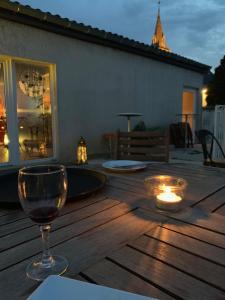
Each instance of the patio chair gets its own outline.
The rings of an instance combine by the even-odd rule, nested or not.
[[[218,161],[214,161],[212,157],[213,151],[213,147],[215,144],[216,143],[221,153],[223,158],[225,159],[225,154],[219,142],[215,136],[214,137],[213,133],[208,130],[204,129],[200,130],[195,132],[196,135],[200,143],[201,143],[203,152],[204,160],[203,164],[208,166],[221,167],[225,168],[225,162]]]
[[[193,148],[193,140],[192,131],[189,123],[182,122],[178,122],[170,125],[170,131],[171,141],[175,146],[177,148],[184,148],[187,146],[188,148],[191,147]]]
[[[163,161],[168,162],[169,158],[169,134],[168,130],[156,130],[154,131],[144,131],[122,132],[117,132],[116,145],[116,159],[127,160],[154,161]]]

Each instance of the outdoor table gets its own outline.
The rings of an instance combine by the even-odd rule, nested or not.
[[[127,118],[128,126],[128,132],[131,132],[131,117],[139,117],[143,115],[139,113],[119,113],[118,116],[126,117]]]
[[[109,179],[106,186],[100,193],[85,199],[68,202],[62,211],[62,215],[54,221],[50,239],[53,253],[66,256],[69,262],[69,268],[64,276],[161,299],[225,299],[225,170],[195,165],[166,163],[150,163],[145,171],[133,173],[107,173]],[[39,284],[27,278],[25,273],[26,265],[41,253],[41,247],[40,234],[37,226],[26,216],[22,210],[13,210],[1,209],[0,214],[0,270],[0,298],[5,300],[18,299],[26,299]],[[181,212],[171,214],[159,212],[154,206],[151,200],[147,197],[143,182],[144,178],[159,174],[166,174],[182,177],[188,181],[188,186],[186,194],[185,207]],[[98,170],[103,170],[101,166],[97,165],[92,167]]]

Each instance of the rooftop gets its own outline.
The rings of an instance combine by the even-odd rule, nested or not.
[[[164,51],[152,46],[127,38],[123,36],[88,26],[78,22],[69,20],[68,18],[63,18],[58,15],[54,15],[49,12],[44,12],[38,9],[34,9],[27,5],[22,5],[18,2],[12,2],[8,0],[1,0],[0,5],[0,18],[20,23],[51,32],[73,38],[117,49],[156,60],[200,73],[207,73],[211,67],[209,66],[173,53]]]

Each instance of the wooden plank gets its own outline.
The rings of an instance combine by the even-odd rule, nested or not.
[[[81,273],[86,276],[98,284],[125,291],[142,295],[152,297],[163,300],[170,299],[174,299],[174,298],[165,293],[150,283],[144,280],[112,262],[106,259],[104,259]]]
[[[177,170],[181,170],[184,172],[188,172],[193,174],[197,173],[199,175],[203,175],[207,174],[207,176],[222,176],[225,174],[225,170],[221,168],[216,168],[208,167],[201,165],[188,162],[188,164],[186,163],[171,163],[166,166],[169,167],[176,168]]]
[[[225,240],[224,235],[219,234],[211,231],[211,230],[204,229],[200,227],[188,224],[181,221],[175,220],[171,220],[170,218],[169,223],[165,223],[161,225],[162,227],[187,236],[194,238],[198,240],[203,241],[215,246],[225,249]]]
[[[117,134],[116,151],[117,158],[121,159],[146,160],[168,161],[169,154],[168,143],[169,139],[168,138],[168,132],[161,133],[157,132],[141,132],[119,133]],[[146,147],[143,140],[147,140],[152,142],[152,146]],[[135,147],[131,146],[130,141],[135,141]],[[138,144],[138,141],[141,141],[141,144]],[[125,142],[124,144],[124,140],[126,140]]]
[[[11,214],[15,213],[15,210],[13,210],[7,209],[9,210],[5,209],[0,209],[0,217]]]
[[[58,244],[73,238],[93,228],[104,224],[129,212],[131,208],[125,204],[120,204],[107,210],[101,211],[93,216],[82,219],[78,222],[71,220],[68,225],[63,227],[58,230],[53,231],[50,236],[51,246],[54,246]],[[37,231],[34,227],[32,234],[36,237],[16,246],[0,253],[0,271],[27,258],[34,255],[40,253],[41,249],[41,242],[39,236],[37,235]],[[23,237],[23,230],[17,234],[21,234]],[[29,249],[29,251],[26,250]]]
[[[150,155],[155,155],[159,154],[163,155],[165,152],[165,146],[146,147],[138,147],[128,146],[124,147],[122,144],[120,147],[121,154],[120,152],[121,157],[124,154],[121,153],[126,153],[126,154],[128,153],[133,155],[133,153],[141,154]]]
[[[225,293],[215,288],[180,271],[162,262],[129,247],[124,247],[109,255],[109,258],[113,261],[134,273],[152,282],[156,285],[160,287],[174,295],[182,299],[194,299],[192,300],[201,299],[211,299],[224,299]],[[157,247],[153,250],[157,252]]]
[[[161,163],[153,162],[149,161],[149,163],[147,171],[143,171],[142,174],[149,172],[150,173],[159,172],[163,173],[164,172],[169,172],[174,175],[177,174],[177,176],[189,176],[189,178],[192,178],[192,176],[199,178],[207,178],[212,177],[216,180],[223,182],[223,177],[225,173],[225,168],[224,170],[220,168],[211,168],[199,165],[192,164],[191,162],[187,164],[188,163],[178,163],[168,162],[170,163],[162,162]],[[92,165],[92,168],[99,170],[104,170],[101,166],[97,165]]]
[[[24,214],[23,213],[24,217],[22,218],[13,218],[11,222],[7,222],[0,226],[0,237],[4,236],[17,231],[20,230],[33,226],[34,223]],[[83,208],[106,199],[105,193],[103,196],[98,195],[97,197],[92,197],[84,200],[83,202],[82,200],[74,202],[75,203],[70,202],[64,207],[60,213],[60,217],[74,211],[77,211]]]
[[[148,177],[157,175],[162,174],[162,172],[156,173],[154,172],[150,173],[148,169],[148,173],[143,171],[139,173],[111,173],[108,172],[109,179],[108,183],[110,183],[114,178],[119,181],[121,181],[128,185],[143,186],[144,182],[144,180]],[[188,177],[188,181],[190,187],[193,183],[196,187],[197,186],[197,182],[203,185],[202,180],[197,177],[196,178],[192,178]],[[172,175],[174,174],[169,174]]]
[[[143,137],[141,138],[158,137],[165,137],[166,133],[160,130],[156,130],[154,131],[140,131],[124,132],[119,132],[119,134],[121,137],[138,138]]]
[[[187,180],[188,182],[189,188],[192,187],[190,188],[196,187],[196,189],[199,194],[203,194],[205,195],[204,191],[209,189],[210,188],[209,194],[225,186],[224,181],[222,177],[213,177],[213,181],[211,177],[207,175],[203,177],[197,174],[183,174],[183,172],[178,172],[170,169],[170,164],[160,163],[149,163],[148,161],[148,169],[141,172],[131,173],[125,173],[123,174],[106,172],[106,174],[115,177],[117,177],[130,180],[135,180],[141,182],[143,182],[146,177],[150,176],[159,175],[163,175],[161,174],[176,176],[181,177]],[[164,165],[169,165],[168,169],[164,169]],[[198,200],[202,199],[203,198],[198,198]],[[106,170],[102,170],[103,172]]]
[[[208,195],[216,192],[220,187],[221,186],[216,186],[216,183],[212,182],[208,183],[206,187],[203,188],[203,182],[202,184],[202,188],[200,188],[199,184],[193,181],[191,185],[190,181],[189,184],[185,193],[185,199],[184,206],[189,206],[193,205],[197,203]],[[122,178],[114,177],[114,179],[112,179],[108,182],[108,186],[110,186],[113,188],[120,189],[126,191],[132,192],[143,197],[148,198],[147,196],[147,192],[144,185],[144,181],[139,183],[131,184]]]
[[[187,176],[191,177],[192,176],[200,178],[207,178],[212,177],[217,178],[222,182],[223,177],[221,176],[225,174],[218,171],[217,170],[213,172],[206,169],[198,169],[200,170],[193,168],[189,169],[187,163],[187,167],[179,167],[179,165],[178,164],[168,163],[158,165],[156,164],[153,165],[149,164],[149,166],[148,170],[158,172],[156,171],[166,172],[170,172],[179,176]]]
[[[120,143],[124,145],[128,145],[135,146],[135,145],[142,146],[152,146],[161,145],[165,145],[165,140],[164,138],[160,139],[156,138],[152,139],[140,139],[126,138],[120,137]]]
[[[220,224],[225,224],[225,217],[215,213],[213,214],[209,214],[200,209],[196,207],[197,208],[188,209],[188,208],[184,210],[179,213],[170,216],[171,219],[185,222],[185,223],[194,225],[204,229],[207,229],[214,232],[225,235],[225,227]]]
[[[68,270],[65,276],[72,277],[91,266],[93,264],[104,258],[110,252],[124,245],[128,242],[154,227],[158,225],[157,216],[154,214],[145,215],[137,210],[136,210],[134,215],[134,211],[121,216],[113,220],[108,222],[104,221],[102,225],[98,224],[94,217],[90,218],[89,223],[89,229],[91,224],[93,229],[79,237],[75,237],[58,245],[53,248],[53,252],[67,257],[70,265]],[[36,256],[24,260],[0,272],[0,281],[1,297],[5,300],[15,299],[20,300],[26,298],[30,291],[34,287],[34,282],[26,278],[25,269],[28,263],[38,257]],[[84,231],[85,223],[81,223],[79,229],[77,224],[70,230]],[[27,257],[32,255],[32,249],[26,247]],[[101,219],[104,219],[106,212],[101,214]],[[4,258],[0,254],[0,263]],[[11,275],[16,273],[16,282],[14,276]],[[113,211],[108,210],[110,216]],[[162,215],[161,220],[166,219]],[[14,258],[10,255],[9,260]],[[17,255],[17,251],[12,255]],[[51,240],[55,238],[52,236]]]
[[[224,266],[225,267],[225,250],[217,247],[195,239],[167,229],[159,226],[153,230],[146,233],[147,236],[158,240],[178,248],[199,256],[208,260],[215,262]]]
[[[225,216],[225,205],[223,205],[223,206],[218,208],[215,212],[216,213],[220,215]]]
[[[144,155],[140,155],[136,154],[132,155],[132,160],[148,161],[152,160],[153,161],[165,161],[165,155],[162,156],[161,154],[152,154],[152,155],[148,153],[149,154]],[[121,152],[118,159],[129,160],[131,159],[131,155],[129,154],[124,154],[124,156]]]
[[[113,207],[119,204],[119,202],[115,200],[109,199],[104,200],[85,207],[81,210],[77,210],[59,217],[53,222],[52,232],[61,228],[69,225],[96,214],[105,210]],[[27,241],[32,240],[40,236],[40,232],[37,225],[31,222],[32,226],[22,230],[12,233],[1,238],[0,251],[4,251],[19,244],[21,244]],[[17,223],[20,221],[16,222]]]
[[[218,191],[214,194],[206,198],[202,201],[198,203],[197,202],[197,207],[198,207],[203,210],[210,213],[217,211],[218,208],[225,204],[225,196],[224,198],[225,192],[225,188],[222,188],[222,189]]]
[[[129,190],[129,192],[132,192],[146,196],[146,190],[144,185],[144,181],[142,184],[130,184],[123,180],[118,178],[112,178],[107,184],[108,186],[112,186],[113,187],[122,189],[126,191],[127,190]]]
[[[149,176],[166,174],[164,175],[171,175],[181,177],[183,177],[192,183],[196,182],[196,179],[203,187],[203,183],[206,187],[209,182],[212,186],[212,184],[219,187],[224,186],[224,182],[223,178],[219,177],[214,177],[215,180],[212,181],[212,178],[206,175],[203,177],[197,174],[185,174],[182,172],[174,170],[169,167],[165,169],[164,167],[165,163],[152,163],[148,162],[148,168],[144,171],[131,174],[126,173],[122,175],[123,174],[118,174],[118,176],[142,180],[143,179]],[[202,180],[203,178],[207,180],[203,181]]]
[[[91,282],[86,279],[88,278],[85,278],[80,274],[76,275],[72,278],[74,279],[85,282]]]
[[[161,163],[157,164],[157,163],[152,164],[149,162],[147,171],[145,172],[148,173],[148,171],[151,175],[152,173],[159,174],[169,174],[180,177],[184,177],[190,180],[197,178],[199,181],[205,179],[208,181],[212,181],[212,176],[215,181],[216,184],[221,183],[219,184],[224,185],[224,181],[220,174],[211,176],[209,176],[208,172],[203,173],[205,174],[200,174],[197,172],[190,172],[178,169],[177,167],[174,167],[169,164]],[[142,173],[137,173],[138,177],[145,176],[146,176],[143,171]],[[207,182],[205,182],[205,187],[207,184]]]
[[[0,226],[3,225],[12,223],[12,222],[26,218],[26,217],[25,213],[21,210],[17,209],[19,210],[15,211],[12,213],[7,214],[0,217]]]
[[[142,205],[140,202],[140,196],[134,193],[127,191],[119,189],[114,188],[110,186],[107,186],[107,192],[109,196],[110,197],[118,200],[119,201],[127,203],[130,205],[136,205],[137,207],[141,207]]]
[[[110,179],[108,183],[111,188],[110,193],[119,194],[119,191],[128,192],[134,193],[133,198],[138,198],[138,196],[142,197],[146,197],[146,192],[143,186],[144,179],[150,175],[150,176],[155,174],[149,174],[149,170],[148,172],[135,173],[129,174],[110,174]],[[188,179],[188,187],[185,194],[185,201],[184,205],[189,206],[193,205],[197,203],[209,195],[217,192],[221,187],[220,181],[213,181],[209,178],[206,183],[206,181],[199,180],[195,178],[190,178],[192,179]],[[126,197],[124,197],[125,202],[126,201]],[[111,179],[115,177],[115,180]]]
[[[106,198],[106,196],[104,193],[104,189],[103,192],[99,193],[95,195],[92,195],[92,197],[86,198],[85,201],[82,199],[75,199],[75,201],[72,199],[69,200],[71,201],[67,201],[61,212],[61,214],[65,214],[71,211],[72,210],[81,209],[81,208],[93,203],[100,201]],[[13,212],[1,217],[0,218],[0,225],[4,225],[12,223],[26,218],[26,216],[24,212],[22,210],[18,209],[19,210],[9,210],[9,212]]]
[[[225,274],[225,268],[221,266],[211,262],[175,247],[174,247],[167,243],[159,242],[159,240],[153,239],[148,236],[142,236],[129,244],[130,246],[141,251],[146,254],[159,260],[188,274],[193,277],[197,278],[222,290],[225,291],[225,286],[224,282]],[[188,246],[188,250],[192,251],[192,245],[191,242]],[[164,230],[161,235],[167,234]],[[212,252],[212,258],[215,253]],[[175,235],[172,236],[176,239]],[[161,230],[159,227],[159,231]]]

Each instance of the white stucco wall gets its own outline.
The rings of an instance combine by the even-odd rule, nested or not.
[[[89,148],[89,153],[103,153],[101,137],[103,133],[127,128],[126,119],[115,116],[120,112],[136,112],[143,113],[143,119],[148,126],[165,126],[176,120],[175,113],[181,113],[183,86],[201,89],[203,78],[201,74],[157,61],[109,48],[66,37],[27,26],[0,19],[0,55],[7,55],[49,62],[56,64],[57,72],[57,92],[59,131],[59,158],[63,161],[72,161],[74,157],[74,151],[78,139],[81,134],[86,138]],[[135,119],[134,123],[141,119]]]

